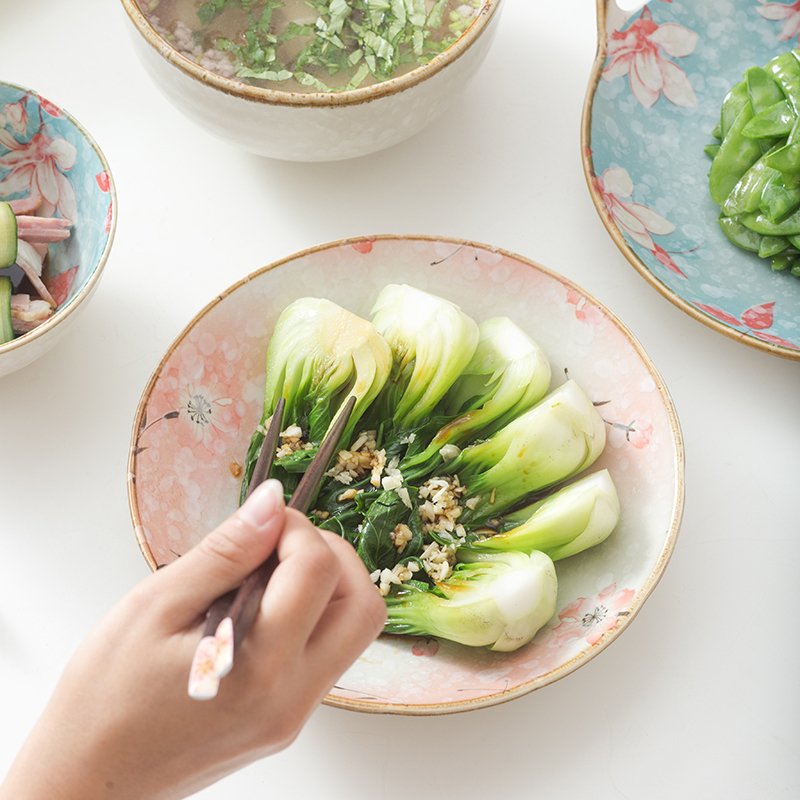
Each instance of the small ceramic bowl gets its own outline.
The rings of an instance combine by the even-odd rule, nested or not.
[[[796,46],[800,12],[794,5],[750,0],[727,0],[723,13],[717,0],[652,2],[633,12],[621,10],[613,0],[597,0],[599,46],[585,106],[582,133],[584,166],[592,198],[609,233],[629,262],[666,298],[704,324],[747,345],[784,357],[800,359],[800,279],[785,273],[773,273],[764,261],[729,244],[717,222],[719,210],[710,199],[707,178],[710,162],[702,149],[712,141],[711,132],[719,120],[722,99],[749,66],[762,65],[776,55]]]
[[[58,305],[55,313],[41,325],[0,347],[0,376],[24,367],[46,352],[65,334],[96,289],[111,249],[116,223],[116,193],[110,170],[103,154],[88,132],[68,113],[32,90],[0,82],[0,200],[8,201],[41,196],[44,204],[54,209],[53,214],[74,221],[70,237],[66,242],[50,245],[42,279]]]
[[[338,160],[361,156],[390,147],[414,135],[437,117],[470,79],[486,56],[498,23],[501,0],[486,0],[476,20],[452,46],[423,66],[401,76],[370,86],[338,93],[306,93],[282,91],[251,86],[235,79],[225,78],[202,67],[181,54],[156,31],[140,10],[138,0],[121,0],[133,29],[136,48],[146,70],[173,104],[187,116],[218,137],[251,152],[277,159],[308,162]]]
[[[442,714],[491,705],[515,698],[569,674],[609,645],[627,627],[659,580],[674,547],[683,507],[683,450],[678,421],[666,388],[639,344],[609,311],[573,283],[520,256],[483,245],[452,239],[384,236],[346,240],[308,250],[259,270],[226,291],[196,316],[169,349],[147,385],[136,414],[129,463],[129,498],[137,539],[152,569],[176,559],[237,507],[243,458],[262,411],[266,348],[277,316],[289,303],[302,296],[323,296],[367,317],[378,291],[388,283],[402,282],[451,298],[476,320],[505,314],[527,330],[549,357],[557,385],[567,372],[600,406],[608,431],[608,444],[597,466],[609,468],[621,497],[621,522],[606,543],[558,563],[558,613],[530,644],[513,653],[497,653],[422,637],[381,636],[343,677],[325,701],[331,705],[359,711],[407,714]]]

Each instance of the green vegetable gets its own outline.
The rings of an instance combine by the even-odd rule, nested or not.
[[[480,552],[515,551],[530,553],[537,550],[545,553],[554,561],[571,556],[600,543],[607,538],[618,523],[620,511],[619,499],[614,485],[607,470],[602,470],[576,481],[550,496],[503,517],[501,521],[503,532],[472,543],[464,551]]]
[[[12,321],[11,308],[12,283],[10,278],[6,276],[0,276],[0,345],[4,344],[14,339],[14,333]]]
[[[761,245],[762,235],[755,232],[743,224],[736,218],[721,217],[719,220],[720,227],[727,238],[735,245],[741,248],[755,253],[759,252]]]
[[[778,173],[772,177],[762,191],[758,209],[762,211],[771,222],[778,223],[800,207],[800,188],[793,188],[785,185],[784,176]],[[749,208],[746,211],[753,211],[758,210]]]
[[[16,217],[9,203],[5,202],[0,202],[0,269],[10,266],[15,263],[17,256],[17,226]]]
[[[460,445],[477,435],[489,436],[541,400],[549,387],[551,376],[550,365],[540,347],[507,317],[487,319],[479,327],[479,342],[472,358],[445,396],[442,402],[444,414],[452,419],[439,430],[425,450],[403,461],[401,467],[404,472],[428,471],[442,462],[440,451],[445,445]]]
[[[372,323],[390,345],[393,361],[391,375],[379,400],[380,419],[387,422],[395,432],[412,430],[429,416],[470,362],[477,347],[479,336],[477,324],[454,304],[446,300],[405,285],[389,285],[380,292],[373,310]]]
[[[719,123],[712,134],[720,142],[705,146],[705,152],[712,160],[709,172],[709,189],[712,200],[721,207],[720,225],[727,238],[735,245],[770,261],[773,270],[780,271],[795,263],[795,253],[786,253],[790,246],[786,237],[800,235],[800,60],[800,50],[783,53],[763,67],[753,67],[747,70],[743,80],[730,91],[723,102]]]
[[[771,269],[776,272],[783,271],[794,267],[796,260],[796,256],[790,255],[780,255],[771,259]]]
[[[268,347],[264,413],[247,452],[243,495],[263,440],[264,426],[282,396],[286,401],[283,431],[272,473],[289,493],[312,459],[321,439],[349,394],[357,396],[356,411],[309,515],[315,525],[335,532],[352,544],[389,606],[388,632],[412,632],[441,636],[467,644],[509,650],[526,643],[553,613],[557,578],[551,560],[566,558],[606,539],[619,518],[619,501],[607,471],[569,482],[598,458],[605,444],[606,424],[587,395],[571,379],[547,395],[552,368],[540,347],[507,317],[487,319],[479,326],[453,302],[406,285],[388,285],[378,294],[371,324],[326,300],[305,298],[292,303],[280,316]]]
[[[407,508],[396,491],[384,491],[371,503],[362,523],[357,549],[359,555],[370,573],[377,569],[390,569],[400,561],[419,552],[423,541],[422,527],[418,515]],[[392,539],[392,534],[398,524],[407,524],[413,535],[405,549],[398,552]]]
[[[502,512],[527,495],[566,480],[589,466],[598,458],[606,443],[605,423],[587,396],[574,381],[570,380],[558,388],[533,408],[514,420],[488,439],[465,448],[456,459],[446,465],[444,472],[457,475],[468,488],[468,497],[476,501],[475,507],[464,514],[472,522],[481,522]]]
[[[790,104],[786,100],[782,100],[756,114],[745,126],[742,131],[743,135],[748,138],[760,139],[762,138],[788,136],[794,124],[796,117]]]
[[[530,556],[518,552],[475,554],[470,562],[457,564],[452,575],[445,581],[437,584],[435,593],[406,584],[386,597],[388,620],[386,624],[386,632],[438,636],[471,646],[484,646],[496,651],[509,651],[517,649],[532,640],[536,633],[553,615],[556,607],[557,581],[553,562],[544,553],[534,552]]]
[[[342,438],[347,441],[364,413],[382,389],[390,373],[392,360],[388,345],[369,322],[325,299],[305,298],[293,303],[283,311],[276,324],[267,353],[264,410],[260,426],[252,438],[245,465],[246,479],[241,490],[244,495],[264,437],[263,432],[280,398],[286,401],[284,416],[285,427],[297,424],[315,447],[299,453],[299,459],[307,463],[349,397],[354,394],[357,401]],[[288,472],[303,472],[306,464],[293,468],[298,456],[286,462]]]

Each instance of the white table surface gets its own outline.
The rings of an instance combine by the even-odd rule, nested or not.
[[[0,775],[34,722],[74,646],[113,602],[148,572],[133,537],[126,497],[126,461],[133,413],[146,379],[178,331],[214,294],[261,265],[308,246],[350,235],[387,232],[453,235],[495,244],[540,261],[579,283],[615,311],[641,341],[669,386],[682,424],[687,454],[685,517],[675,553],[658,587],[628,631],[601,655],[565,680],[499,707],[437,719],[363,715],[322,706],[290,749],[199,794],[206,800],[243,797],[400,798],[422,791],[465,798],[743,798],[800,797],[798,649],[800,549],[798,365],[738,344],[691,319],[650,288],[613,245],[588,197],[579,159],[580,110],[595,49],[594,3],[589,0],[507,0],[498,36],[480,75],[447,115],[413,140],[383,154],[349,162],[315,165],[270,162],[234,150],[203,133],[172,108],[139,67],[120,4],[114,0],[0,0],[0,78],[35,88],[67,109],[91,131],[109,160],[119,193],[119,223],[113,251],[97,294],[66,340],[34,365],[0,381]]]

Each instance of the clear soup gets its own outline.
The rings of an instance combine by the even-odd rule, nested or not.
[[[291,92],[340,92],[367,86],[397,77],[425,64],[451,46],[476,19],[485,0],[138,0],[140,7],[152,25],[177,51],[213,73],[257,86]]]

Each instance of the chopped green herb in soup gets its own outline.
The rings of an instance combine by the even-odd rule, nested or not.
[[[249,84],[286,91],[337,92],[367,86],[393,78],[424,65],[453,44],[476,19],[485,0],[139,0],[143,11],[156,29],[181,53],[205,68],[227,78],[238,78]]]

